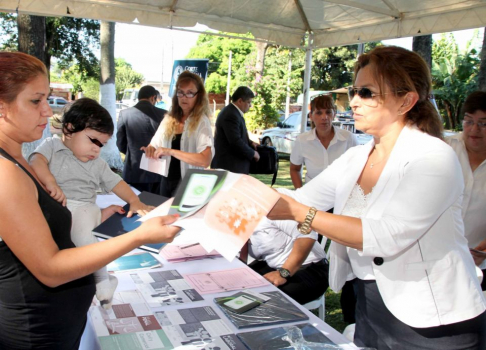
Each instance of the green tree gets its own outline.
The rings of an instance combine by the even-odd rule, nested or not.
[[[144,75],[133,70],[131,64],[125,61],[127,60],[118,57],[115,61],[115,71],[116,69],[115,82],[117,99],[121,99],[125,89],[134,87],[138,86],[142,84],[144,80]]]
[[[232,52],[231,90],[242,84],[236,73],[240,67],[244,67],[249,55],[255,55],[255,43],[251,41],[217,36],[204,34],[200,34],[195,47],[191,48],[186,58],[204,58],[209,59],[209,70],[208,78],[206,82],[206,87],[208,92],[219,93],[224,93],[226,90],[227,77],[229,66],[229,52]],[[238,35],[244,37],[251,37],[251,34]]]
[[[464,51],[460,52],[453,36],[449,33],[443,35],[438,41],[434,42],[432,49],[432,74],[434,90],[435,95],[441,114],[446,116],[445,124],[445,128],[459,130],[462,119],[460,112],[463,102],[468,95],[477,89],[478,83],[478,76],[480,60],[479,55],[475,47],[477,39],[477,36],[472,39],[468,42]]]
[[[54,57],[61,68],[69,68],[74,60],[79,70],[78,72],[83,78],[94,77],[99,78],[99,63],[93,51],[99,48],[99,22],[95,20],[67,17],[46,17],[46,34],[45,63],[47,68],[50,69],[51,61],[51,57]],[[8,14],[2,13],[0,17],[0,24],[3,34],[0,38],[0,50],[18,51],[18,39],[17,14]]]

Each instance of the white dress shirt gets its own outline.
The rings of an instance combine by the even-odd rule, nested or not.
[[[268,266],[274,269],[281,268],[288,258],[293,248],[295,240],[300,239],[312,239],[315,241],[314,246],[302,265],[318,262],[327,257],[323,248],[316,240],[318,235],[314,230],[308,235],[304,235],[299,232],[297,228],[297,222],[289,220],[269,220],[264,218],[260,224],[256,227],[255,231],[250,238],[249,254],[254,258],[260,260],[265,260]],[[323,240],[327,240],[324,236]]]
[[[181,151],[192,153],[200,153],[208,147],[211,147],[211,159],[213,158],[215,153],[214,146],[213,131],[212,133],[211,122],[207,116],[202,116],[200,119],[196,129],[191,134],[188,129],[189,126],[191,115],[185,122],[181,140]],[[165,127],[169,117],[165,117],[157,130],[150,143],[150,145],[156,148],[160,147],[167,148],[171,148],[172,141],[172,137],[168,138],[164,138]],[[198,169],[203,169],[203,168],[190,165],[190,164],[180,161],[181,169],[181,178],[184,178],[187,169],[193,168]],[[167,177],[170,165],[171,156],[163,156],[166,160],[164,171],[160,174]]]
[[[468,156],[462,133],[446,138],[445,141],[453,148],[457,155],[460,162],[465,184],[462,205],[462,213],[465,229],[465,237],[467,238],[469,247],[472,248],[476,247],[482,240],[486,239],[486,160],[481,163],[473,172],[470,165]],[[486,267],[486,260],[479,266],[484,270]]]
[[[295,165],[305,165],[307,170],[305,178],[306,183],[315,177],[349,149],[354,146],[359,145],[355,135],[348,131],[343,129],[337,128],[333,126],[334,132],[334,136],[327,149],[325,148],[317,137],[315,128],[307,132],[300,134],[295,140],[290,157],[291,163]]]

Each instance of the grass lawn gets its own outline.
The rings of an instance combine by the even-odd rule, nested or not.
[[[340,293],[335,293],[330,289],[328,289],[325,295],[325,320],[329,325],[337,330],[337,331],[342,333],[344,329],[348,324],[343,321],[342,312],[340,305]],[[288,155],[280,154],[278,174],[274,188],[284,187],[285,188],[294,189],[290,178],[289,169],[290,164]],[[273,175],[251,175],[266,184],[270,186]]]

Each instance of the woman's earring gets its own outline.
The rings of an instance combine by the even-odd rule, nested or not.
[[[4,116],[2,115],[4,114],[0,113],[0,118]]]

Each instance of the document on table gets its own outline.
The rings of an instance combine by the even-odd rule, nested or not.
[[[214,271],[203,273],[189,274],[183,275],[184,279],[188,281],[193,286],[195,290],[201,294],[206,294],[253,288],[265,286],[269,284],[269,282],[261,276],[252,270],[247,268]]]
[[[175,310],[156,311],[150,310],[147,305],[145,309],[136,309],[129,303],[125,304],[113,305],[113,310],[105,310],[101,307],[90,307],[90,316],[102,349],[113,349],[122,350],[145,349],[169,350],[176,349],[184,350],[207,349],[234,350],[247,350],[246,346],[241,342],[228,326],[209,305],[199,307]]]
[[[137,289],[150,307],[157,307],[169,305],[176,305],[199,301],[203,300],[202,296],[190,286],[184,278],[175,270],[170,270],[166,271],[140,272],[129,274],[135,284]]]
[[[167,261],[174,262],[183,262],[193,260],[197,260],[201,259],[210,258],[220,257],[221,255],[217,252],[213,250],[209,253],[198,243],[193,244],[179,245],[169,244],[164,247],[160,253]]]

